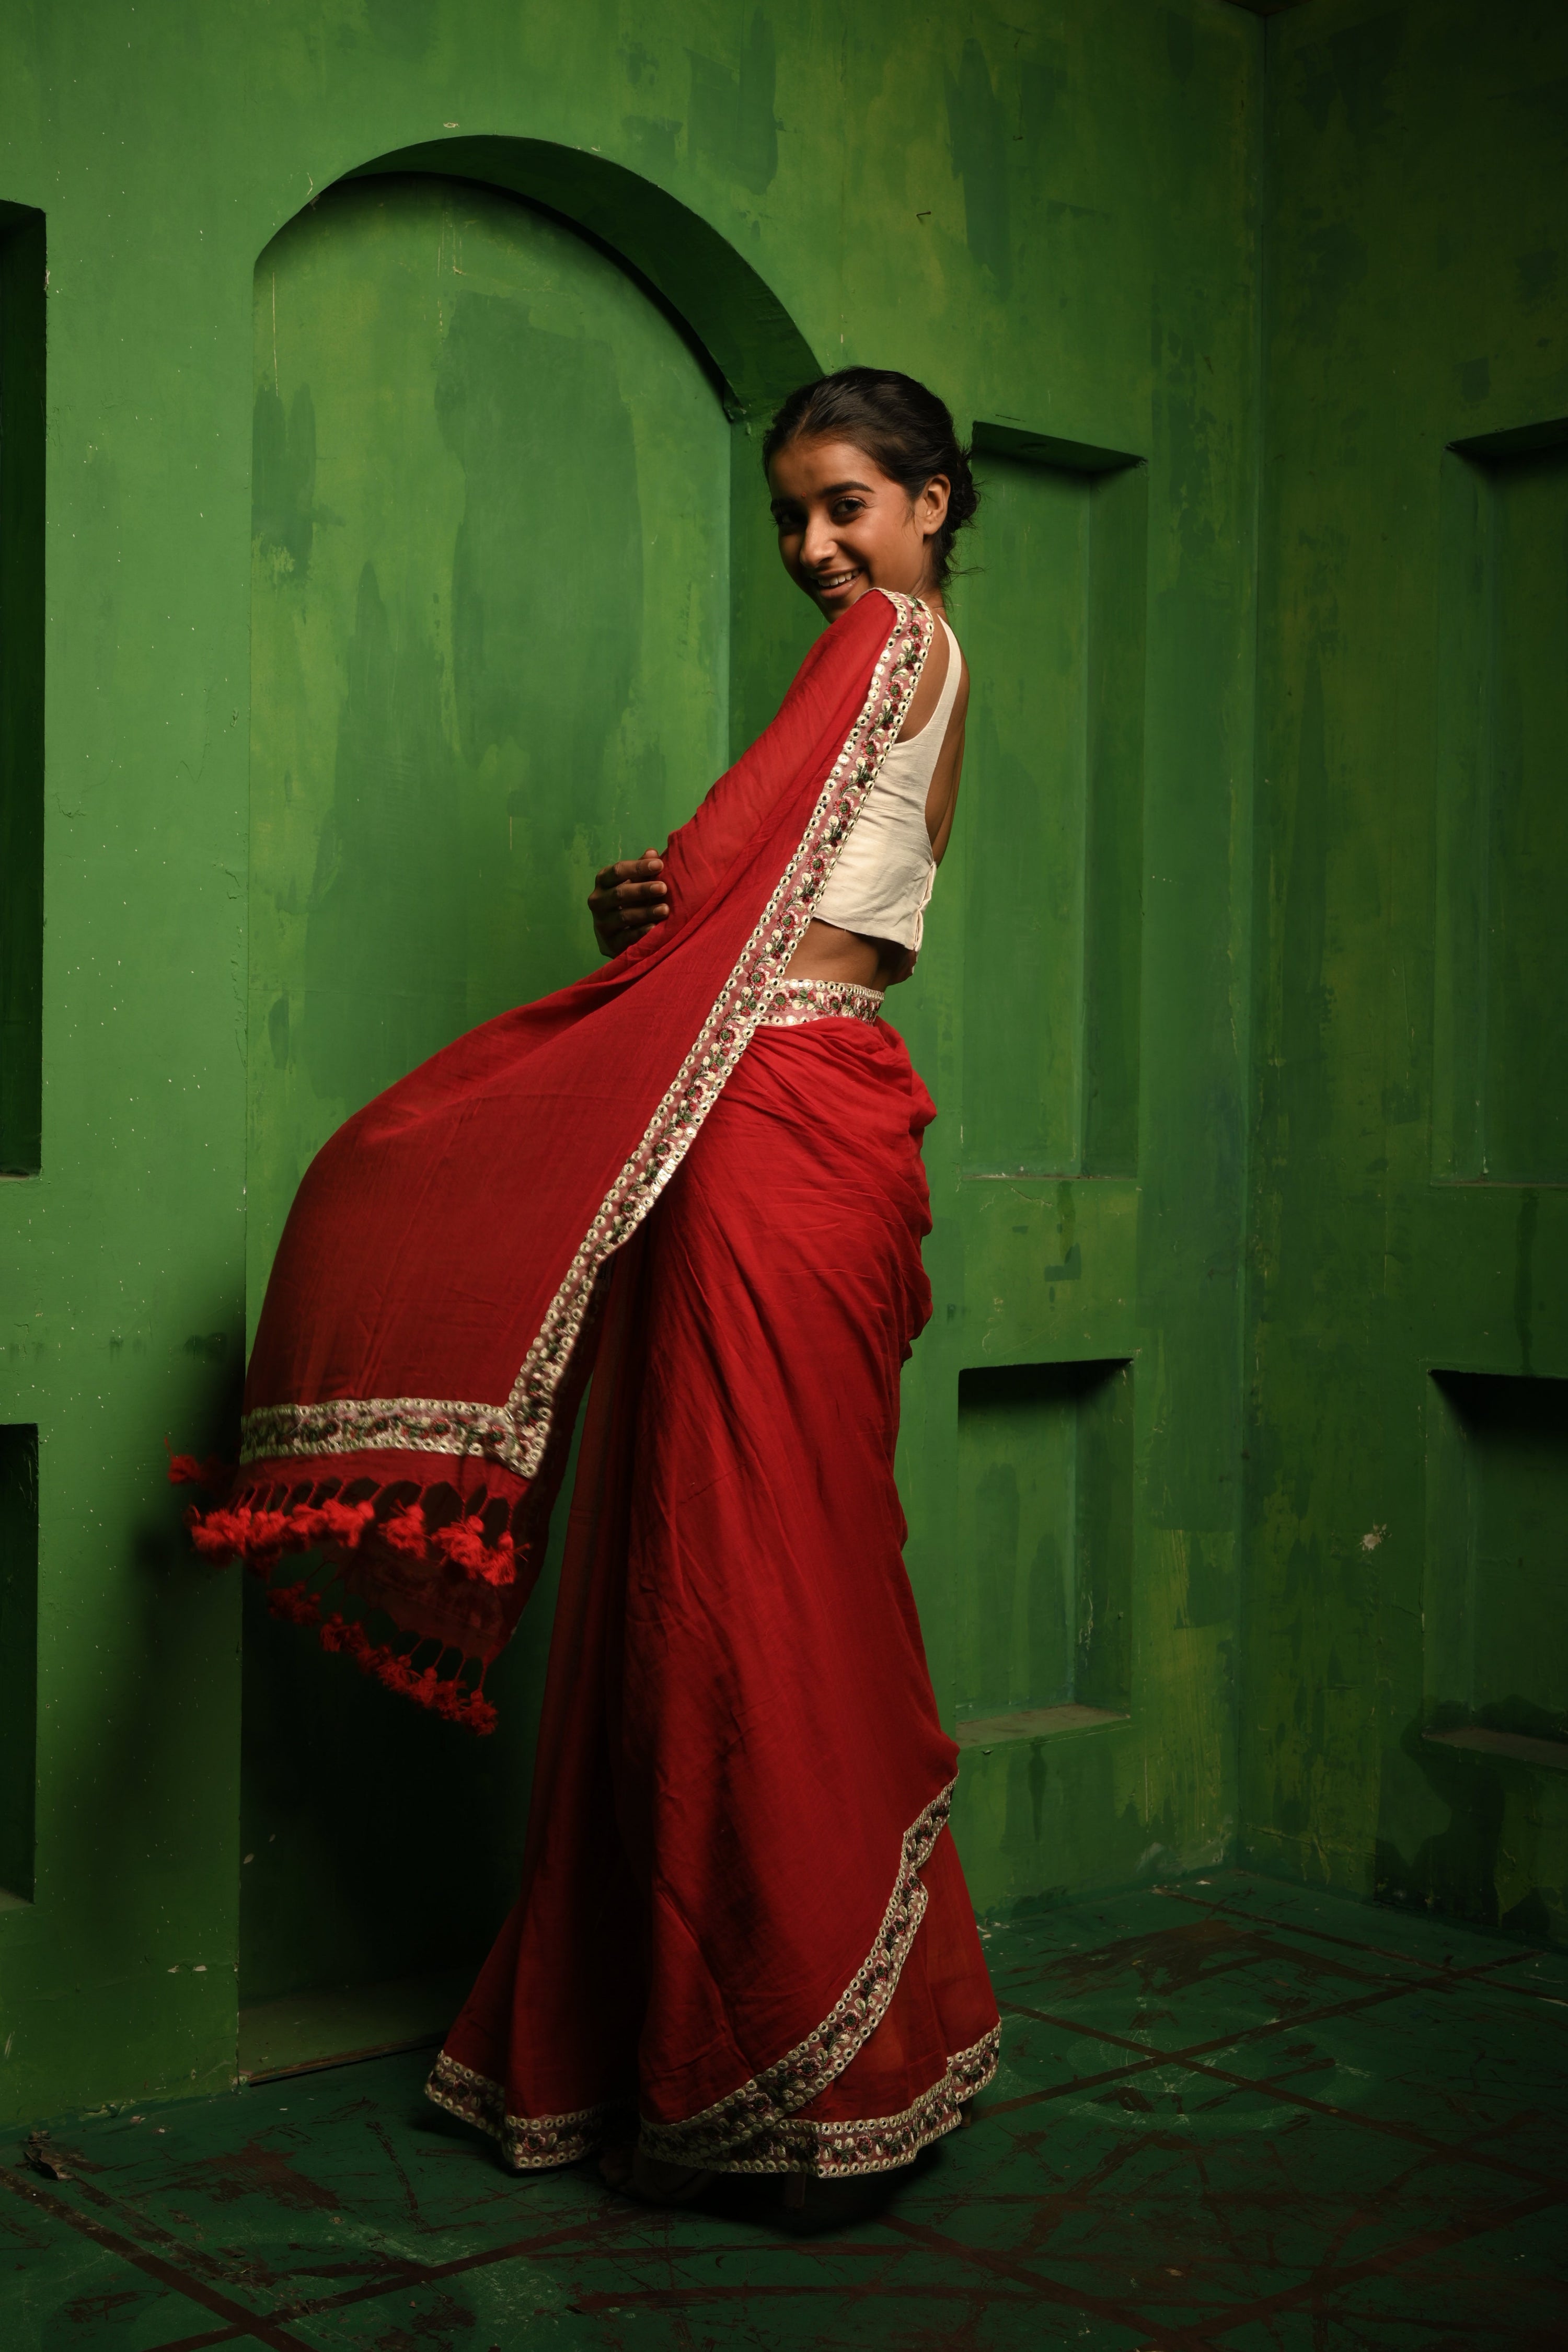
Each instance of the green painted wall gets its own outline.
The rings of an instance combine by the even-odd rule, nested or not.
[[[1548,0],[1487,13],[1458,0],[1415,9],[1317,0],[1268,25],[1268,270],[1249,1370],[1253,1383],[1241,1754],[1245,1848],[1254,1859],[1313,1881],[1538,1933],[1562,1933],[1568,1894],[1568,1779],[1548,1742],[1568,1730],[1563,1563],[1568,1519],[1568,1151],[1563,906],[1568,898],[1568,17]]]
[[[81,5],[0,14],[0,202],[47,216],[42,1172],[0,1183],[0,1424],[6,1428],[5,1626],[37,1624],[0,1663],[8,1724],[37,1699],[36,1773],[3,1738],[0,2113],[229,2080],[243,1960],[258,1992],[297,1979],[314,1915],[337,1982],[450,1955],[420,1939],[434,1914],[484,1939],[526,1790],[523,1731],[483,1759],[389,1706],[325,1719],[321,1680],[246,1625],[237,1579],[196,1570],[160,1473],[163,1445],[225,1444],[262,1265],[291,1172],[335,1117],[405,1056],[592,953],[578,904],[593,860],[698,796],[725,723],[742,739],[767,717],[810,626],[773,568],[755,467],[757,418],[812,357],[901,364],[936,383],[983,439],[991,507],[957,604],[976,675],[975,757],[921,966],[899,1014],[943,1110],[931,1140],[936,1317],[906,1382],[910,1560],[946,1709],[1096,1707],[1100,1726],[969,1748],[957,1832],[983,1906],[1198,1864],[1236,1840],[1246,1108],[1249,1055],[1263,60],[1278,29],[1217,0],[922,0],[893,19],[842,1],[282,0],[264,13]],[[6,210],[0,399],[27,392],[27,218]],[[582,500],[572,572],[614,687],[615,730],[586,697],[571,590],[525,571],[536,531],[556,562]],[[578,424],[552,505],[520,512],[505,457]],[[5,754],[18,841],[39,811],[26,715]],[[24,466],[0,593],[32,612]],[[417,497],[405,514],[377,509],[372,451],[395,446]],[[506,1670],[524,1725],[545,1626],[539,1610]],[[30,935],[23,890],[9,996],[26,1046]],[[480,1825],[454,1845],[441,1807],[462,1798]],[[649,281],[663,310],[604,260],[607,245]],[[520,195],[593,233],[584,249]],[[395,157],[394,180],[335,184]]]

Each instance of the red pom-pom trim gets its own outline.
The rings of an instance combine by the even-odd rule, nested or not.
[[[319,1596],[305,1583],[301,1581],[289,1585],[269,1587],[267,1595],[267,1608],[274,1617],[299,1626],[314,1626],[320,1623],[321,1612]]]
[[[451,1523],[437,1530],[433,1540],[450,1564],[461,1570],[468,1578],[501,1587],[516,1581],[515,1546],[510,1533],[504,1533],[494,1549],[486,1545],[481,1523],[478,1517],[470,1517]]]
[[[354,1621],[345,1620],[341,1613],[335,1612],[321,1622],[320,1640],[323,1650],[334,1654],[343,1654],[363,1662],[372,1646],[362,1624]]]
[[[325,1547],[337,1553],[358,1549],[372,1533],[392,1551],[418,1561],[436,1558],[450,1572],[499,1588],[514,1584],[518,1575],[517,1549],[512,1534],[503,1531],[494,1544],[486,1543],[483,1515],[490,1498],[481,1496],[465,1516],[432,1530],[420,1503],[397,1505],[379,1523],[371,1499],[348,1504],[329,1491],[329,1498],[315,1504],[302,1498],[271,1509],[249,1503],[188,1508],[185,1516],[194,1548],[202,1558],[217,1564],[238,1559],[266,1580],[283,1557]],[[482,1737],[495,1730],[498,1712],[481,1691],[438,1671],[440,1661],[416,1669],[414,1654],[372,1640],[362,1624],[335,1612],[323,1617],[321,1598],[307,1582],[268,1587],[268,1610],[278,1619],[316,1631],[324,1652],[346,1656],[383,1686]],[[177,1455],[170,1461],[172,1483],[199,1485],[221,1493],[232,1475],[225,1464]]]
[[[171,1454],[167,1470],[169,1483],[174,1485],[190,1484],[219,1496],[226,1491],[233,1480],[234,1466],[215,1456],[199,1459],[190,1454]]]
[[[421,1560],[427,1557],[427,1528],[423,1507],[416,1504],[396,1508],[383,1525],[382,1535],[390,1548]]]

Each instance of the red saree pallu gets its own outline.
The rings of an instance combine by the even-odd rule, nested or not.
[[[668,1183],[740,1062],[909,708],[935,624],[921,601],[877,593],[863,597],[809,652],[773,723],[672,837],[665,856],[669,917],[598,972],[463,1036],[353,1117],[319,1153],[304,1177],[279,1247],[247,1376],[238,1476],[217,1507],[188,1515],[196,1549],[216,1562],[238,1557],[268,1580],[288,1554],[321,1551],[351,1592],[392,1621],[389,1641],[322,1605],[307,1581],[273,1582],[268,1603],[395,1689],[481,1732],[494,1726],[482,1671],[510,1638],[542,1559],[550,1513],[593,1355],[608,1266]],[[213,1486],[218,1473],[182,1455],[170,1475]]]
[[[994,2068],[998,2021],[960,1866],[943,1833],[957,1753],[939,1722],[901,1553],[905,1529],[893,1475],[900,1368],[930,1310],[919,1245],[930,1224],[919,1141],[933,1107],[869,991],[786,983],[784,1013],[759,1028],[665,1197],[616,1264],[579,1464],[551,1656],[521,1895],[430,2079],[431,2097],[490,2133],[518,2169],[570,2162],[635,2110],[644,2149],[667,2161],[742,2171],[869,2172],[900,2165],[952,2125]]]

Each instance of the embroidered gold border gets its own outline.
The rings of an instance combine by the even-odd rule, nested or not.
[[[784,979],[772,993],[757,1026],[776,1027],[801,1025],[825,1018],[847,1018],[872,1025],[881,1018],[885,992],[861,984],[807,978]]]
[[[770,2135],[766,2147],[754,2147],[742,2158],[721,2159],[705,2168],[729,2172],[805,2173],[823,2179],[861,2176],[899,2168],[962,2122],[962,2106],[992,2081],[999,2060],[1001,2032],[999,2023],[971,2048],[951,2058],[940,2080],[898,2115],[839,2122],[791,2117]],[[431,2103],[479,2128],[499,2143],[504,2161],[515,2171],[552,2168],[579,2160],[602,2145],[605,2126],[612,2114],[630,2117],[629,2103],[606,2104],[565,2116],[531,2118],[505,2113],[503,2088],[442,2053],[425,2085]]]
[[[710,2168],[726,2172],[765,2173],[805,2173],[823,2179],[852,2177],[892,2169],[910,2162],[922,2148],[963,2123],[962,2106],[987,2085],[995,2074],[1000,2053],[1000,2023],[970,2049],[951,2058],[942,2078],[899,2115],[843,2122],[792,2117],[772,2129],[760,2143],[749,2144],[745,2154],[716,2158]]]
[[[411,1397],[257,1407],[242,1423],[240,1462],[386,1450],[483,1456],[528,1479],[537,1472],[548,1442],[554,1398],[584,1323],[599,1271],[641,1222],[678,1168],[760,1023],[803,934],[811,912],[904,720],[934,635],[934,616],[923,601],[884,590],[895,608],[894,625],[878,659],[861,711],[820,793],[800,845],[667,1093],[606,1194],[522,1361],[506,1406]]]
[[[615,2110],[606,2104],[559,2116],[526,2118],[505,2114],[503,2087],[441,2053],[426,2084],[426,2095],[435,2105],[481,2130],[500,2143],[508,2164],[515,2170],[549,2168],[576,2161],[599,2144],[603,2122]]]
[[[829,2015],[801,2043],[745,2084],[691,2118],[669,2126],[642,2119],[639,2142],[649,2154],[662,2160],[731,2169],[749,2169],[752,2143],[767,2144],[789,2118],[823,2091],[849,2063],[884,2017],[929,1900],[919,1874],[950,1816],[955,1780],[935,1797],[905,1833],[895,1884],[871,1949]],[[778,2168],[765,2160],[755,2168]]]
[[[892,593],[896,622],[875,667],[863,708],[821,792],[803,840],[666,1095],[605,1199],[521,1365],[509,1401],[531,1475],[542,1454],[554,1395],[584,1317],[591,1283],[603,1262],[629,1237],[678,1168],[736,1065],[804,933],[812,908],[902,725],[934,633],[934,618],[923,601]]]
[[[895,1885],[871,1950],[826,2019],[782,2059],[698,2116],[671,2125],[640,2118],[638,2146],[659,2161],[728,2172],[807,2172],[825,2179],[894,2168],[960,2122],[960,2105],[991,2081],[999,2057],[1001,2025],[950,2060],[942,2078],[898,2116],[843,2121],[805,2118],[798,2114],[851,2063],[886,2013],[929,1901],[918,1877],[950,1815],[954,1783],[949,1783],[905,1832]],[[529,2117],[506,2114],[502,2087],[441,2053],[426,2087],[430,2099],[498,2139],[513,2169],[542,2168],[576,2160],[599,2144],[605,2117],[617,2110],[608,2104],[558,2116]]]
[[[332,1401],[312,1405],[285,1404],[256,1408],[243,1418],[240,1463],[371,1451],[425,1452],[453,1457],[481,1455],[523,1474],[520,1448],[506,1408],[426,1399]]]

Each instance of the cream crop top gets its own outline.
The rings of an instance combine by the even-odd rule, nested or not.
[[[962,673],[962,662],[956,638],[943,618],[949,655],[947,671],[935,710],[916,735],[892,745],[813,911],[817,919],[841,929],[919,950],[923,934],[923,914],[932,891],[937,866],[925,816],[930,786],[947,733]]]

